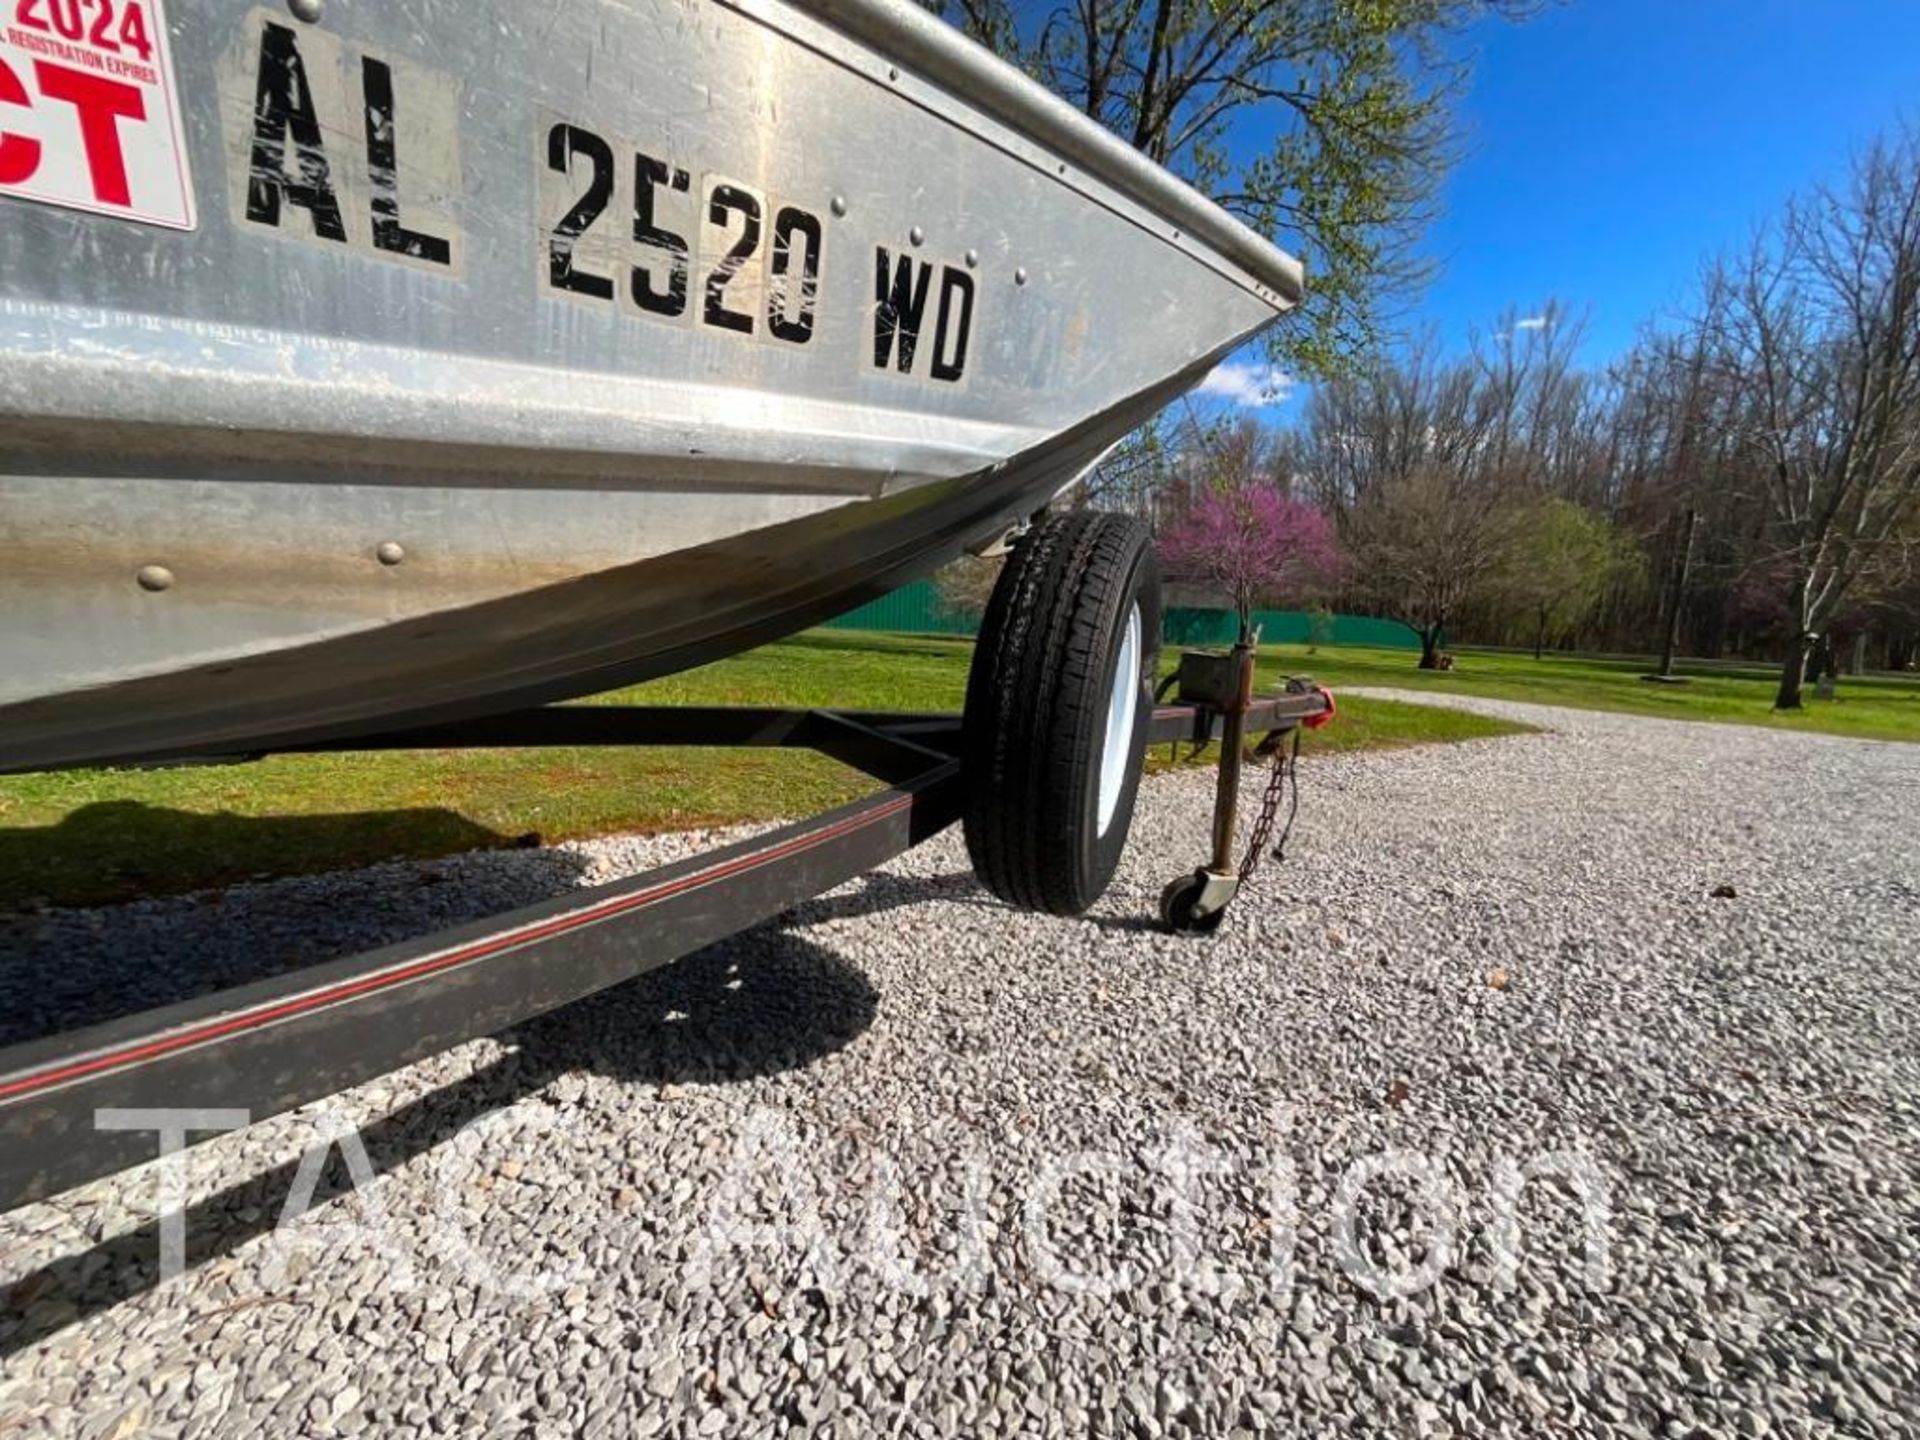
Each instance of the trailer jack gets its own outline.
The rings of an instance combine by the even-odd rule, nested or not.
[[[1285,695],[1256,698],[1253,694],[1257,634],[1245,635],[1226,653],[1184,651],[1173,678],[1177,701],[1219,718],[1221,754],[1218,758],[1209,863],[1168,883],[1159,901],[1161,922],[1174,933],[1209,935],[1219,929],[1232,902],[1259,866],[1270,841],[1280,798],[1296,759],[1281,746],[1286,734],[1319,727],[1332,718],[1335,704],[1330,693],[1305,678],[1289,678]],[[1247,756],[1247,735],[1265,732],[1254,754],[1272,759],[1272,776],[1244,857],[1235,860],[1241,778]]]

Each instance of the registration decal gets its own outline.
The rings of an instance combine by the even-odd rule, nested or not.
[[[0,194],[180,230],[196,228],[196,213],[162,0],[0,0]]]

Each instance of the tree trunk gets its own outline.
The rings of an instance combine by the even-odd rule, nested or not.
[[[1667,622],[1658,674],[1663,677],[1672,677],[1678,643],[1682,613],[1688,582],[1698,511],[1690,506],[1685,514],[1682,541],[1672,576],[1672,582],[1667,604]]]
[[[1782,671],[1774,708],[1778,710],[1799,710],[1803,708],[1802,692],[1805,679],[1807,661],[1811,652],[1813,639],[1811,635],[1804,633],[1790,643]]]
[[[1834,666],[1834,655],[1830,633],[1822,636],[1813,644],[1803,683],[1816,685],[1830,674]]]
[[[1438,668],[1439,647],[1441,636],[1441,628],[1438,624],[1421,628],[1420,633],[1422,651],[1418,668],[1425,670],[1433,670]]]
[[[1546,627],[1546,621],[1544,607],[1537,617],[1533,651],[1533,657],[1537,663],[1543,661],[1544,642]]]
[[[1803,574],[1797,578],[1792,590],[1788,612],[1795,626],[1795,633],[1789,641],[1774,709],[1779,710],[1798,710],[1803,708],[1803,691],[1807,678],[1808,663],[1821,639],[1814,626],[1814,616],[1810,613],[1811,577]]]

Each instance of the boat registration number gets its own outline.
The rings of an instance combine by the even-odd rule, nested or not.
[[[808,346],[819,332],[822,278],[830,262],[864,264],[872,286],[864,353],[876,369],[952,384],[963,379],[972,337],[976,284],[968,267],[920,257],[910,245],[875,244],[868,253],[829,254],[832,210],[774,195],[719,172],[696,175],[690,167],[559,117],[551,117],[541,125],[540,228],[544,249],[541,280],[550,292],[593,304],[615,305],[652,320],[691,325],[789,346]]]
[[[925,254],[913,236],[856,241],[857,224],[831,196],[775,194],[717,165],[616,135],[588,118],[529,106],[522,179],[486,185],[491,247],[499,243],[498,207],[530,206],[534,220],[524,256],[539,294],[550,302],[599,308],[641,325],[668,325],[706,333],[727,344],[759,344],[812,354],[836,326],[860,327],[851,345],[863,369],[941,386],[962,385],[976,341],[977,258],[951,261]],[[398,55],[378,53],[282,15],[256,9],[246,43],[228,58],[222,79],[231,211],[239,227],[457,278],[470,273],[465,218],[474,212],[463,177],[461,85],[455,78]],[[840,297],[841,311],[833,314],[825,297]]]

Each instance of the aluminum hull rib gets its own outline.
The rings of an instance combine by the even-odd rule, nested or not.
[[[145,113],[158,124],[174,106],[191,228],[0,191],[0,770],[181,758],[350,736],[564,698],[701,663],[813,624],[992,538],[1076,478],[1102,451],[1297,299],[1299,266],[1100,129],[905,0],[558,0],[553,6],[333,0],[316,26],[230,0],[172,0]],[[44,102],[0,123],[34,128],[52,157],[63,113]],[[133,205],[156,184],[125,121]]]

